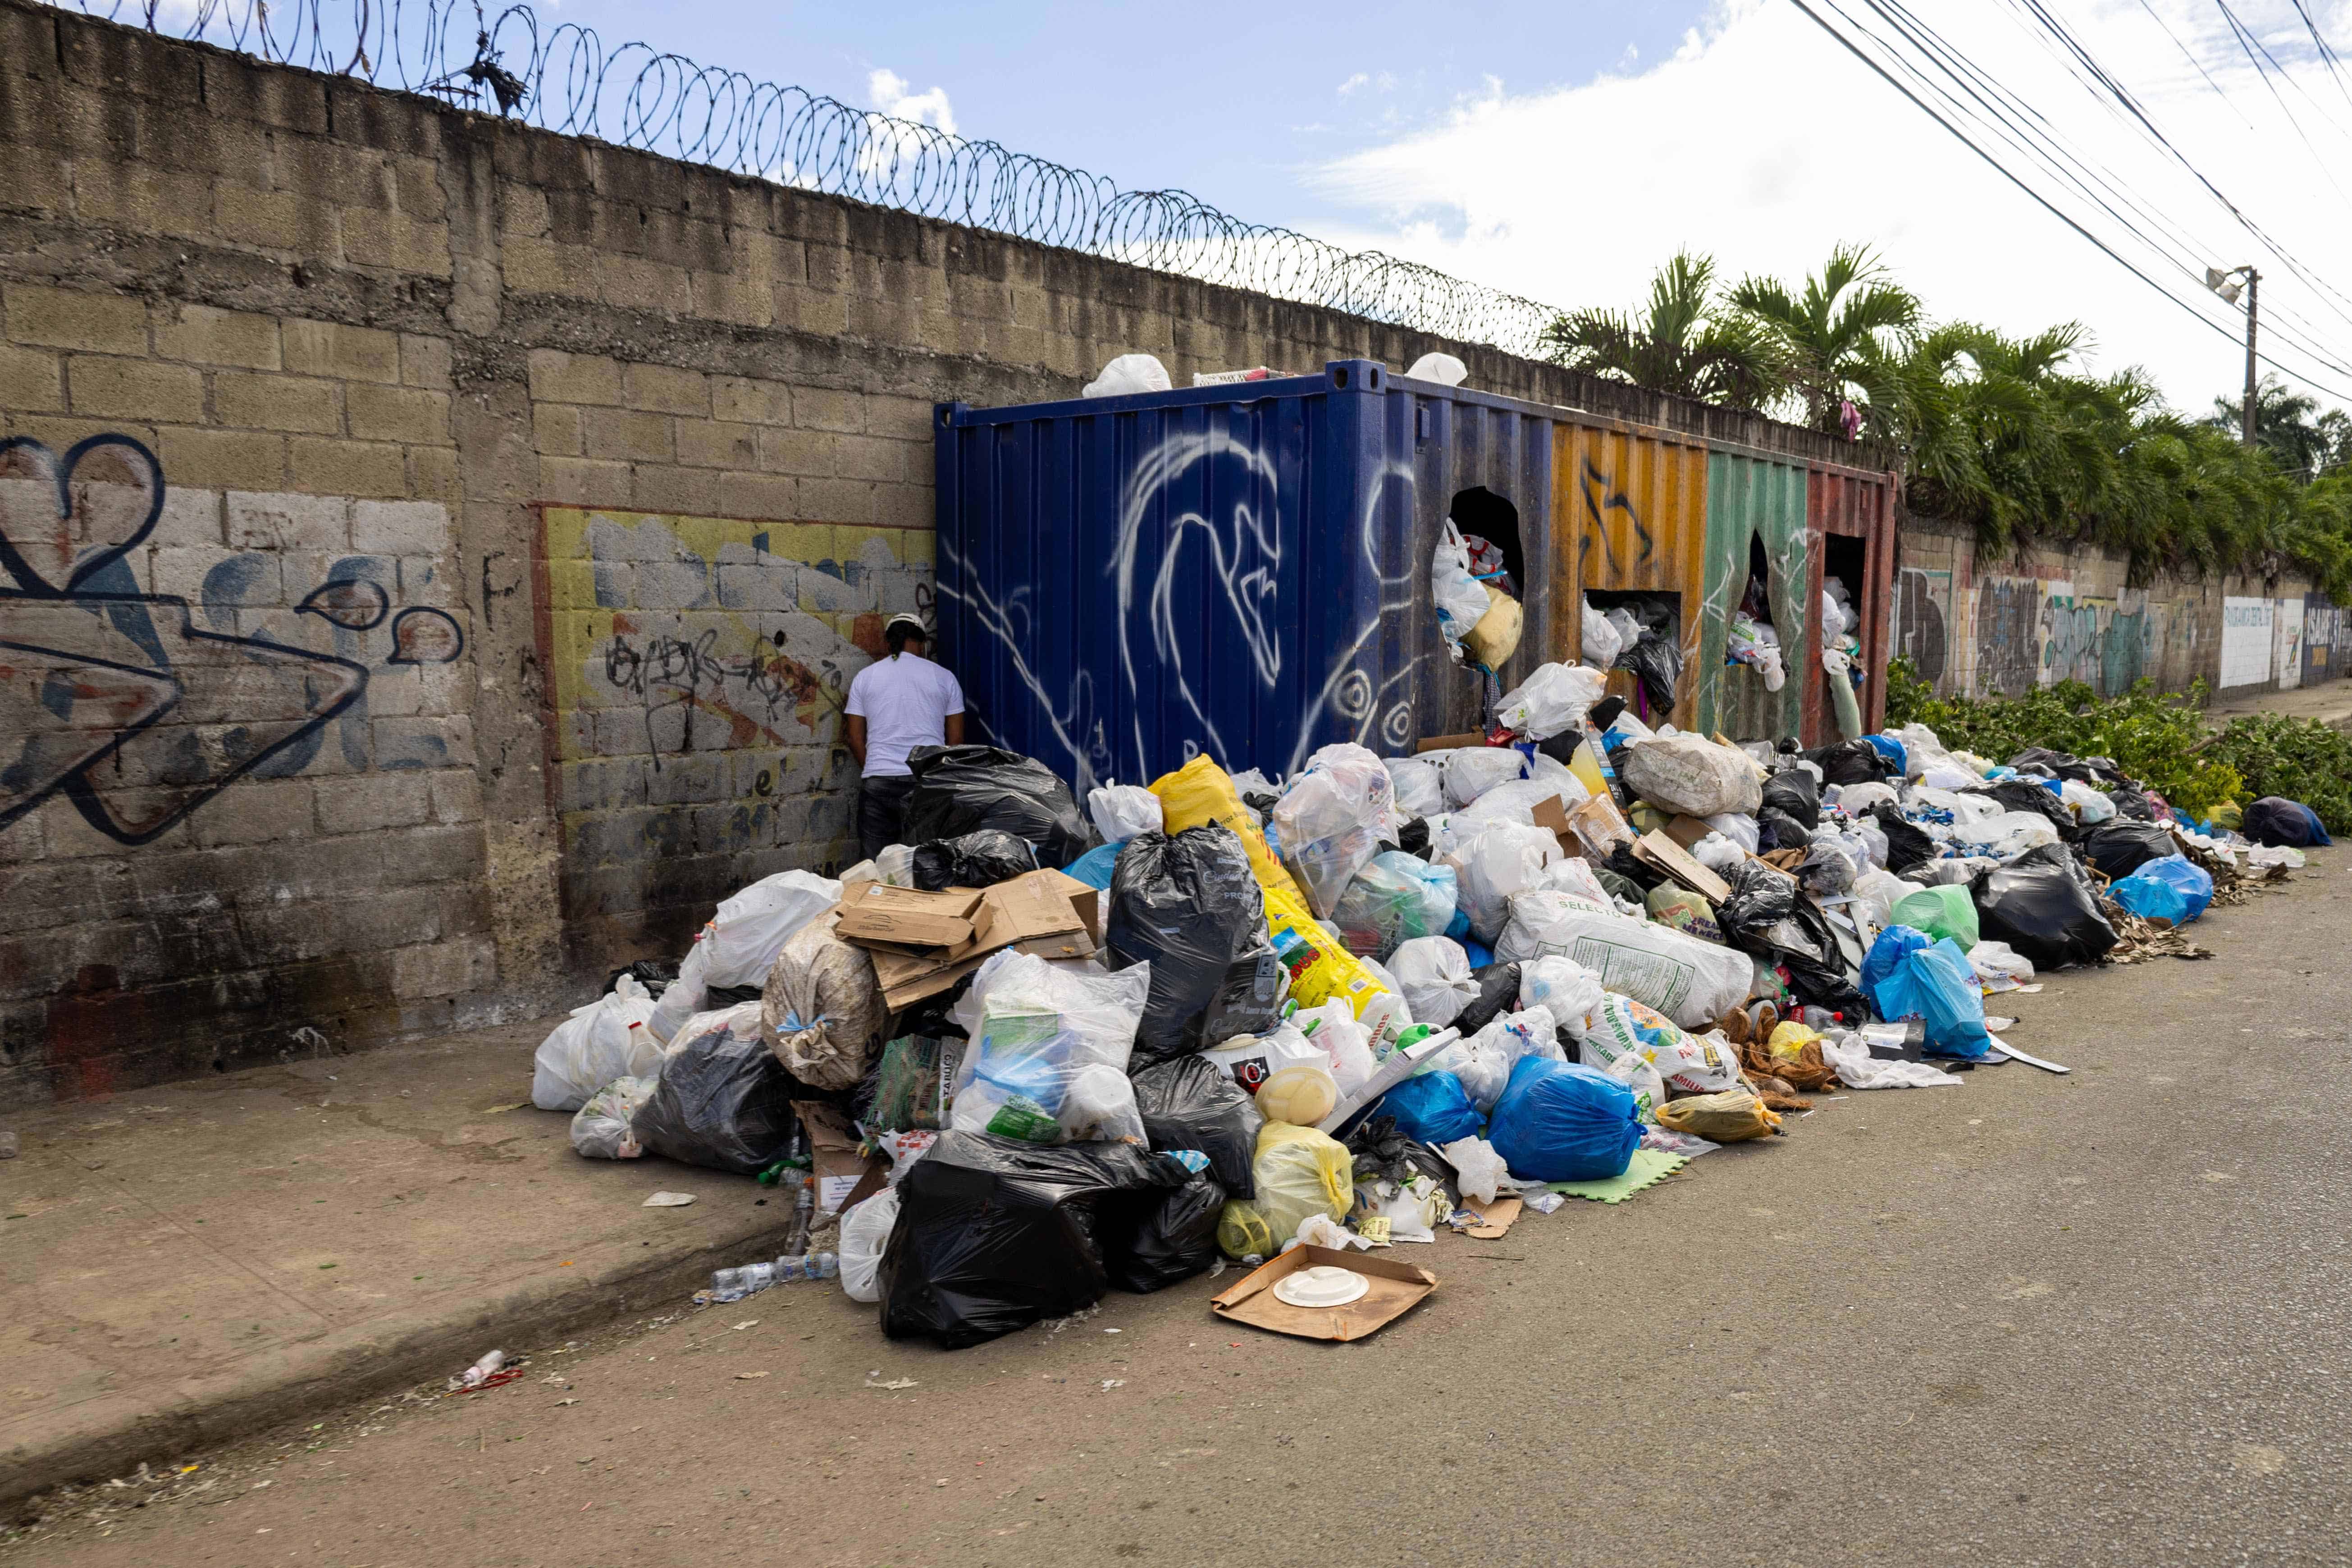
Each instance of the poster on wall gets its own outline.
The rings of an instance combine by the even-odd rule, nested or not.
[[[2272,667],[2280,690],[2299,688],[2302,679],[2302,639],[2304,626],[2300,598],[2275,600],[2273,622]]]
[[[2271,677],[2274,605],[2268,598],[2224,597],[2218,686],[2222,689],[2267,683]]]

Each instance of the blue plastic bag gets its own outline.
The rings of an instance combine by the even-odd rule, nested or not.
[[[1528,1181],[1563,1182],[1606,1180],[1623,1174],[1643,1134],[1634,1095],[1626,1084],[1592,1068],[1530,1056],[1517,1062],[1491,1118],[1488,1140],[1514,1174]]]
[[[1440,1069],[1412,1077],[1392,1088],[1371,1109],[1370,1116],[1393,1116],[1402,1135],[1432,1147],[1480,1134],[1482,1123],[1462,1083],[1453,1073]]]
[[[2294,802],[2308,822],[2311,836],[2310,844],[2315,847],[2332,847],[2333,840],[2315,811],[2306,804],[2300,802]]]
[[[1892,735],[1881,733],[1864,736],[1867,743],[1898,769],[1907,777],[1909,773],[1907,750],[1900,741]]]
[[[2146,920],[2163,920],[2176,927],[2188,923],[2189,899],[2182,889],[2160,877],[2151,877],[2137,872],[2112,884],[2108,891],[2115,901],[2132,914]]]
[[[2211,875],[2184,857],[2176,855],[2151,860],[2140,867],[2128,880],[2148,878],[2158,879],[2179,889],[2186,900],[2185,921],[2177,920],[2176,924],[2199,920],[2210,905],[2215,889]]]
[[[1890,1020],[1916,1016],[1925,1020],[1926,1051],[1934,1054],[1979,1058],[1990,1049],[1990,1040],[1985,1026],[1981,988],[1963,950],[1949,939],[1931,943],[1926,935],[1910,927],[1892,926],[1882,933],[1864,960],[1863,985],[1879,1016]]]
[[[1124,843],[1114,843],[1101,846],[1088,851],[1064,868],[1064,874],[1090,887],[1106,891],[1110,887],[1115,861]]]
[[[1492,949],[1469,938],[1465,937],[1454,939],[1460,942],[1474,973],[1487,967],[1495,962]]]

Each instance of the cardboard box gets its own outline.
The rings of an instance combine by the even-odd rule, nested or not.
[[[843,938],[860,942],[881,942],[903,948],[957,947],[971,942],[975,934],[973,918],[982,904],[982,893],[970,889],[928,892],[868,882],[843,898],[835,930]]]
[[[1465,733],[1424,738],[1418,742],[1415,748],[1415,753],[1486,745],[1486,736],[1482,732]]]
[[[810,1143],[816,1184],[816,1209],[820,1217],[836,1215],[885,1186],[888,1162],[877,1157],[867,1157],[858,1153],[859,1137],[841,1108],[824,1101],[795,1101],[792,1102]]]
[[[1093,890],[1055,870],[1039,870],[1000,883],[977,895],[969,940],[953,946],[914,949],[893,945],[869,948],[887,1006],[894,1013],[953,986],[992,953],[1004,948],[1047,958],[1084,958],[1095,952],[1097,939],[1071,893],[1085,894],[1089,913],[1097,908]]]
[[[1568,824],[1581,847],[1580,852],[1591,858],[1606,859],[1614,843],[1633,840],[1633,832],[1612,799],[1597,795],[1568,813]]]
[[[1300,1246],[1259,1267],[1211,1301],[1215,1316],[1295,1337],[1345,1342],[1366,1338],[1408,1311],[1437,1289],[1438,1277],[1423,1268],[1353,1251]],[[1339,1307],[1297,1308],[1279,1300],[1271,1290],[1276,1281],[1291,1273],[1317,1265],[1339,1266],[1366,1276],[1371,1287],[1366,1296]]]
[[[1654,830],[1633,843],[1634,858],[1664,873],[1675,882],[1718,906],[1730,896],[1732,889],[1718,875],[1694,858],[1687,850],[1664,832]]]
[[[1558,795],[1551,795],[1537,803],[1531,810],[1532,825],[1553,833],[1564,855],[1572,858],[1581,857],[1585,852],[1583,843],[1573,834],[1566,808]]]

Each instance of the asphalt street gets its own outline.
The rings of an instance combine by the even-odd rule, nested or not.
[[[1770,1143],[1726,1149],[1620,1208],[1576,1203],[1487,1243],[1450,1237],[1412,1253],[1443,1284],[1413,1314],[1358,1345],[1312,1344],[1218,1323],[1205,1300],[1236,1276],[1106,1302],[1099,1314],[953,1354],[883,1338],[869,1310],[808,1286],[612,1329],[570,1349],[538,1345],[519,1381],[481,1394],[380,1400],[50,1502],[46,1523],[16,1526],[0,1559],[78,1568],[109,1564],[800,1564],[1318,1562],[1839,1563],[2334,1563],[2352,1558],[2346,1407],[2352,1280],[2347,1274],[2350,878],[2323,851],[2294,886],[2213,913],[2192,932],[2218,956],[2063,974],[2013,1003],[2015,1044],[2074,1067],[2064,1079],[2015,1064],[1972,1072],[1964,1087],[1830,1099]]]

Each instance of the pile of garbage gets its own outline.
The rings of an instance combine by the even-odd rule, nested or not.
[[[794,1229],[777,1262],[722,1273],[715,1300],[784,1279],[833,1277],[893,1334],[963,1346],[1091,1307],[1111,1289],[1149,1292],[1239,1262],[1296,1272],[1217,1298],[1220,1312],[1274,1327],[1345,1296],[1406,1308],[1434,1277],[1368,1253],[1433,1241],[1441,1227],[1483,1236],[1612,1184],[1627,1191],[1727,1143],[1784,1137],[1822,1091],[1952,1086],[1972,1067],[2013,1059],[2065,1070],[2009,1047],[1985,1003],[2052,970],[2188,947],[2179,931],[2303,856],[2256,839],[2311,836],[2292,802],[2248,807],[2242,834],[2188,821],[2105,759],[2028,751],[2000,763],[1947,749],[1922,725],[1807,750],[1651,728],[1604,690],[1601,668],[1550,663],[1496,701],[1491,732],[1394,757],[1334,743],[1282,781],[1199,756],[1146,786],[1105,783],[1083,802],[1043,763],[987,745],[918,749],[908,837],[835,879],[793,870],[761,879],[719,905],[672,975],[641,963],[558,1027],[538,1052],[533,1102],[570,1112],[583,1156],[667,1158],[793,1184]]]

